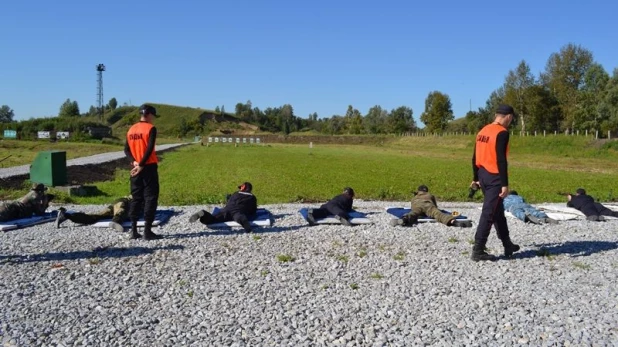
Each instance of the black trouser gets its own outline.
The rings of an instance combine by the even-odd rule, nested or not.
[[[599,203],[595,203],[595,206],[598,212],[598,215],[607,216],[618,217],[618,212],[616,211],[614,211],[606,207]]]
[[[313,217],[319,219],[328,217],[329,215],[333,215],[338,216],[342,218],[347,219],[349,218],[347,213],[342,209],[337,207],[331,207],[324,205],[317,209],[313,209]]]
[[[504,211],[503,200],[499,195],[501,192],[502,187],[499,175],[490,173],[483,168],[480,168],[478,174],[480,185],[484,195],[482,211],[475,236],[475,246],[482,247],[481,250],[483,250],[487,242],[491,229],[492,225],[495,227],[498,237],[502,242],[504,246],[510,245],[510,240],[508,227]]]
[[[231,221],[234,221],[238,223],[243,227],[245,231],[250,232],[251,228],[250,222],[248,218],[245,214],[239,212],[233,213],[225,212],[217,213],[214,215],[204,210],[204,215],[200,218],[200,222],[206,225]]]
[[[147,164],[137,176],[130,178],[132,199],[129,213],[132,223],[136,223],[143,209],[145,225],[149,226],[153,224],[158,203],[159,191],[158,168],[157,164]]]

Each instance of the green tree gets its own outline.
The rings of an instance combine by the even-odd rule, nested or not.
[[[115,97],[114,97],[109,100],[108,105],[111,110],[115,110],[117,108],[118,104],[118,103]]]
[[[562,118],[560,107],[556,99],[545,86],[536,84],[529,87],[525,92],[526,96],[527,129],[533,129],[539,131],[547,130],[548,131],[559,131]]]
[[[618,131],[618,68],[614,69],[612,77],[608,81],[604,97],[599,106],[599,112],[604,120],[601,124],[601,129],[603,133],[610,131]]]
[[[14,111],[7,105],[4,105],[0,106],[0,123],[8,123],[13,121],[14,115]]]
[[[587,71],[593,63],[593,54],[588,50],[578,45],[570,44],[562,47],[558,53],[553,53],[548,60],[544,71],[541,75],[541,81],[555,97],[559,103],[563,117],[563,129],[575,129],[579,127],[577,123],[578,103],[580,99],[579,94],[581,89],[584,84],[584,78]]]
[[[79,117],[80,113],[79,108],[77,101],[72,101],[68,99],[61,105],[58,116],[61,117]]]
[[[216,106],[215,110],[214,111],[215,114],[220,114],[221,112],[220,108],[218,107],[220,106]]]
[[[411,108],[405,106],[401,106],[389,112],[387,123],[387,128],[389,133],[399,134],[415,130],[416,126],[415,120],[413,118],[413,112]]]
[[[527,112],[526,105],[527,107],[527,98],[526,91],[536,83],[535,78],[525,60],[522,60],[515,70],[510,70],[505,79],[504,87],[505,93],[505,102],[512,105],[516,108],[520,124],[520,130],[524,132],[526,131]]]
[[[383,109],[378,104],[370,108],[366,116],[364,117],[363,124],[365,128],[365,132],[369,134],[378,134],[387,132],[386,126],[386,122],[388,117],[388,111]]]
[[[222,116],[225,116],[226,114],[224,105],[221,106],[221,111],[220,111]]]
[[[362,116],[358,110],[349,105],[344,118],[346,130],[348,134],[358,134],[362,133],[363,129],[363,121]]]
[[[330,119],[327,120],[327,129],[329,134],[334,135],[341,134],[345,127],[345,121],[343,117],[337,115],[333,115]]]
[[[425,110],[421,115],[420,119],[426,126],[426,130],[429,132],[442,132],[446,129],[448,122],[454,119],[452,108],[452,104],[448,95],[438,91],[434,91],[429,93],[425,101]]]
[[[606,121],[609,115],[603,111],[603,102],[605,98],[610,77],[603,67],[597,63],[593,63],[584,75],[584,83],[578,96],[578,107],[575,118],[576,123],[581,125],[578,127],[583,130],[599,130],[600,124]]]

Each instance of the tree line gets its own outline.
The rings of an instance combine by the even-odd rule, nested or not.
[[[297,117],[291,104],[261,109],[253,106],[251,101],[237,103],[233,113],[239,120],[259,126],[261,130],[276,133],[285,133],[311,131],[326,134],[397,134],[420,131],[435,133],[448,132],[475,132],[492,120],[494,111],[499,103],[509,103],[516,109],[517,115],[514,125],[516,131],[530,132],[534,131],[567,132],[583,131],[618,132],[618,68],[614,69],[611,76],[595,59],[592,52],[578,45],[569,43],[550,55],[542,72],[537,76],[533,75],[527,62],[523,60],[506,74],[503,83],[490,94],[484,106],[468,112],[465,116],[455,119],[449,94],[441,91],[430,91],[426,97],[424,110],[418,119],[425,125],[422,129],[416,124],[411,107],[402,106],[389,110],[377,105],[371,107],[365,115],[350,104],[344,115],[336,114],[329,117],[320,117],[314,112],[305,117]],[[87,113],[80,113],[78,102],[68,99],[60,106],[58,118],[67,118],[99,115],[99,110],[92,105]],[[180,126],[183,133],[204,134],[215,129],[198,122],[186,122]],[[13,121],[14,111],[4,104],[0,109],[0,122],[4,123]],[[115,110],[119,105],[113,97],[104,107],[104,111]],[[223,106],[214,109],[215,114],[228,114]]]

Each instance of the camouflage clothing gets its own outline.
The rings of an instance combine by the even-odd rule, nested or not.
[[[437,204],[435,197],[431,194],[427,192],[419,191],[416,196],[412,199],[411,206],[411,212],[403,216],[403,220],[409,219],[411,217],[421,217],[425,216],[433,218],[437,221],[448,226],[455,217],[449,214],[444,213],[438,209]]]
[[[31,217],[34,215],[39,216],[44,214],[48,206],[51,199],[49,194],[46,194],[42,191],[36,191],[32,190],[20,200],[9,202],[0,203],[0,222],[4,222],[12,220]]]
[[[65,217],[75,223],[88,225],[93,224],[103,219],[112,218],[112,221],[121,224],[128,218],[128,209],[130,205],[131,197],[127,197],[119,198],[105,208],[95,213],[89,213],[77,212],[71,213],[65,212]]]

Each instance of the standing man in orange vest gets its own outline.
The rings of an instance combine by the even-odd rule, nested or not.
[[[159,190],[158,169],[158,159],[156,155],[155,146],[157,131],[152,122],[157,115],[155,107],[145,104],[139,108],[140,117],[140,121],[132,126],[127,133],[126,143],[124,151],[127,157],[132,162],[133,167],[130,173],[131,192],[132,198],[129,214],[132,222],[131,231],[131,239],[136,239],[142,237],[137,230],[137,224],[140,214],[143,210],[145,225],[144,230],[143,239],[148,240],[160,239],[161,236],[153,233],[151,229],[158,203]]]
[[[502,241],[505,256],[509,257],[520,249],[518,245],[511,243],[508,227],[504,211],[503,200],[509,193],[508,183],[507,159],[509,148],[509,135],[508,128],[515,115],[514,109],[508,105],[500,105],[496,111],[494,121],[486,126],[477,134],[474,153],[472,158],[473,174],[473,183],[480,185],[484,195],[482,211],[475,236],[475,243],[471,257],[473,261],[495,261],[496,257],[487,253],[485,248],[492,225],[495,227],[498,238]]]

